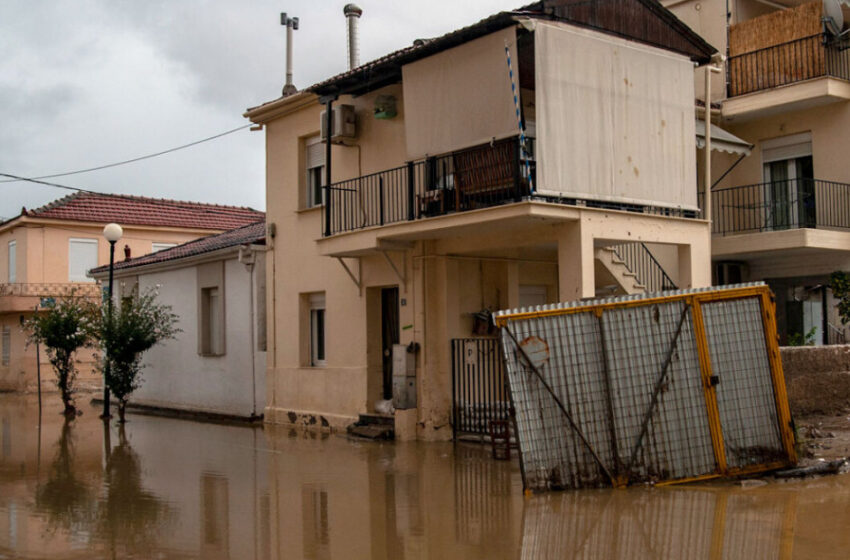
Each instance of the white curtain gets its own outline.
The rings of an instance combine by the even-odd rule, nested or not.
[[[510,49],[515,76],[517,71],[516,32],[514,27],[510,27],[402,67],[406,138],[408,157],[413,160],[428,155],[435,155],[488,142],[494,137],[498,139],[519,134],[505,51],[506,41]]]
[[[535,35],[537,138],[537,187],[539,192],[571,197],[697,210],[696,188],[693,66],[686,57],[600,33],[554,22],[536,22]]]

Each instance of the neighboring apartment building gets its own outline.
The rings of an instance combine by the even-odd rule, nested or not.
[[[842,23],[850,11],[839,1],[755,0],[664,0],[663,4],[728,56],[723,71],[713,82],[712,100],[720,103],[712,118],[723,128],[754,145],[752,153],[737,163],[738,156],[714,156],[712,168],[713,181],[718,182],[712,189],[713,225],[712,253],[716,284],[765,279],[776,293],[778,326],[783,344],[814,330],[816,344],[847,342],[828,283],[831,271],[850,271],[850,139],[850,41],[840,35],[848,27]],[[703,70],[697,72],[697,95],[703,97]]]
[[[116,244],[115,259],[119,261],[129,255],[141,255],[168,248],[187,241],[262,220],[265,213],[246,208],[128,196],[112,196],[77,192],[34,210],[23,209],[20,215],[0,225],[0,325],[2,356],[0,363],[0,390],[33,390],[37,385],[36,348],[28,344],[20,323],[45,298],[75,294],[86,297],[101,297],[101,288],[86,274],[89,269],[109,263],[109,244],[101,234],[105,223],[118,222],[124,229],[123,238]],[[82,356],[78,381],[82,385],[100,385],[99,377],[93,375],[93,357],[89,351]],[[53,374],[43,349],[41,355],[41,376],[43,389],[55,388]]]
[[[422,41],[288,96],[249,110],[245,116],[265,127],[267,152],[267,222],[274,244],[269,257],[269,324],[267,421],[342,427],[396,392],[396,435],[426,439],[450,439],[453,402],[452,374],[465,367],[483,368],[489,357],[471,352],[459,364],[452,347],[487,333],[486,311],[664,287],[667,282],[683,288],[710,285],[708,224],[697,218],[693,64],[707,62],[715,50],[653,0],[619,0],[615,2],[546,1],[496,15],[436,39]],[[506,50],[510,55],[527,145],[522,149]],[[649,257],[644,242],[662,248],[656,258]],[[635,285],[634,270],[649,270]]]
[[[132,394],[130,405],[180,410],[192,412],[254,419],[262,415],[265,404],[266,291],[265,254],[265,221],[182,244],[172,248],[121,262],[114,267],[116,306],[139,293],[155,290],[158,303],[168,305],[178,318],[177,326],[180,330],[174,339],[161,342],[144,354],[143,385]],[[105,265],[89,271],[102,285],[108,281],[109,266]]]

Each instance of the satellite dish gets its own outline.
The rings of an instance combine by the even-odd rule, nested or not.
[[[842,4],[842,0],[823,0],[823,21],[828,32],[837,36],[841,35],[844,25],[844,17],[841,4]]]

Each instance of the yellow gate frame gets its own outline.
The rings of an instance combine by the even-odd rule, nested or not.
[[[664,295],[650,298],[610,302],[565,308],[555,308],[509,314],[501,314],[495,317],[496,326],[504,327],[511,321],[592,312],[600,316],[605,310],[647,306],[656,304],[683,301],[691,306],[696,343],[711,438],[716,464],[715,472],[692,477],[661,481],[655,485],[677,484],[728,476],[736,476],[768,471],[796,464],[797,460],[789,406],[778,341],[775,319],[775,303],[772,292],[766,284],[736,288]],[[787,460],[735,468],[728,467],[715,387],[710,383],[713,374],[702,310],[702,304],[750,298],[757,298],[759,302],[771,376],[774,392],[774,399],[782,444],[787,456]],[[625,486],[627,481],[616,481],[615,486]]]

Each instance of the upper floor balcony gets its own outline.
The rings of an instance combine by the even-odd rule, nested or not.
[[[810,178],[797,178],[719,189],[712,192],[712,207],[713,215],[712,232],[714,236],[712,253],[715,257],[762,253],[769,251],[810,249],[817,250],[845,250],[850,244],[850,184]]]
[[[96,283],[81,283],[0,283],[0,312],[21,312],[32,311],[41,300],[46,298],[69,297],[100,298],[102,291],[101,285]]]
[[[728,61],[729,82],[728,87],[729,98],[823,77],[830,77],[850,81],[850,43],[842,40],[836,40],[826,33],[820,33],[814,35],[730,57]]]
[[[723,105],[724,118],[741,120],[768,116],[779,113],[806,109],[850,98],[850,41],[839,33],[836,26],[824,11],[822,2],[816,0],[786,9],[781,9],[731,25],[728,32],[729,56],[727,63],[727,98]]]
[[[403,166],[334,183],[327,187],[323,217],[323,236],[327,237],[363,229],[462,213],[521,201],[530,197],[563,205],[621,210],[639,213],[694,218],[698,215],[695,211],[644,204],[625,203],[602,199],[554,196],[536,191],[537,167],[533,156],[535,140],[527,138],[525,149],[517,136],[443,155],[410,162]]]

